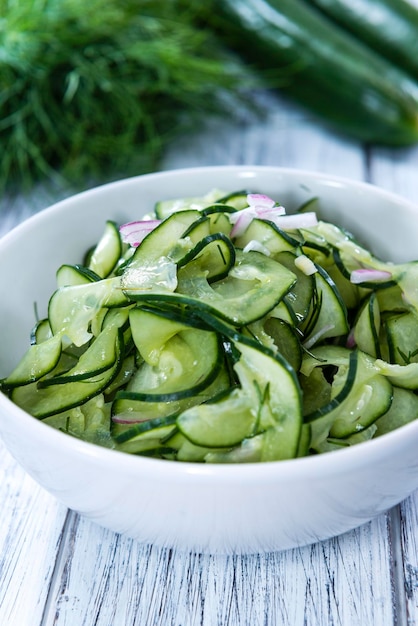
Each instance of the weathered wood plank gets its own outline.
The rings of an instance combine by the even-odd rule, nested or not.
[[[224,122],[217,119],[208,121],[199,134],[176,141],[175,145],[169,147],[163,163],[163,169],[172,169],[212,165],[265,165],[306,169],[363,180],[367,173],[365,156],[358,144],[335,136],[331,131],[318,125],[318,120],[289,102],[270,95],[262,94],[259,99],[265,115],[260,119],[258,117],[248,118],[236,123]]]
[[[62,537],[62,532],[67,510],[36,484],[16,463],[0,443],[0,508],[1,512],[0,535],[0,625],[38,626],[41,622],[55,563],[56,556]]]
[[[267,624],[298,626],[313,624],[317,626],[346,625],[393,624],[395,620],[391,599],[390,557],[385,516],[331,541],[285,552],[245,556],[220,556],[185,554],[144,545],[112,534],[74,515],[61,571],[61,578],[57,575],[50,599],[50,613],[45,616],[43,626],[86,626],[93,623],[99,626],[170,624],[180,625],[255,626]]]

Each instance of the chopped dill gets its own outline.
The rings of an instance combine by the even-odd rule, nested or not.
[[[193,1],[187,3],[175,0],[0,0],[0,191],[28,189],[37,180],[63,181],[82,188],[92,181],[99,182],[146,172],[156,168],[168,141],[184,133],[208,114],[233,113],[234,107],[231,96],[239,98],[243,77],[239,64],[222,52],[208,29],[201,25]]]

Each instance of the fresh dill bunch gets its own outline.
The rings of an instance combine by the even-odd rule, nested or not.
[[[224,54],[207,29],[198,24],[198,8],[193,8],[194,2],[170,0],[0,0],[0,190],[23,189],[38,180],[64,180],[78,188],[90,181],[99,182],[149,171],[157,167],[167,141],[184,132],[208,114],[225,114],[226,103],[239,94],[243,78],[238,65]]]

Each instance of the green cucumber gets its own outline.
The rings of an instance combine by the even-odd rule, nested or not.
[[[326,123],[333,123],[336,128],[364,142],[392,145],[408,145],[418,141],[418,87],[414,81],[383,58],[325,17],[302,0],[215,0],[212,10],[207,12],[206,20],[217,32],[222,41],[231,49],[268,76],[270,83],[321,116]]]
[[[405,0],[305,0],[306,3],[315,6],[336,23],[351,33],[356,38],[362,41],[380,55],[407,72],[416,79],[418,79],[418,4]]]
[[[16,367],[9,376],[2,380],[1,383],[4,388],[10,388],[35,382],[53,370],[59,362],[62,350],[62,344],[60,336],[52,336],[44,341],[32,345]]]
[[[298,449],[301,431],[301,397],[300,388],[294,370],[278,355],[250,340],[243,337],[235,344],[241,355],[235,366],[240,382],[240,387],[232,390],[230,394],[215,403],[207,403],[189,409],[180,414],[177,420],[178,427],[184,436],[194,444],[208,448],[234,447],[240,445],[242,441],[258,434],[262,435],[263,442],[260,460],[269,461],[296,457]]]
[[[315,344],[320,340],[322,341],[327,338],[342,336],[348,333],[349,328],[347,308],[334,282],[326,271],[321,266],[316,265],[317,270],[314,275],[315,287],[315,294],[311,300],[311,311],[301,325],[301,329],[304,334],[304,344],[310,347]]]
[[[165,219],[174,213],[186,210],[202,211],[207,207],[216,202],[225,196],[225,194],[222,190],[214,189],[202,196],[188,196],[181,198],[177,198],[159,201],[155,204],[154,209],[155,216],[159,219],[165,220]]]
[[[54,293],[50,299],[48,307],[48,316],[52,332],[66,337],[77,346],[81,346],[91,339],[90,325],[94,317],[104,308],[124,306],[130,303],[121,289],[120,277],[114,277],[103,280],[59,288]]]
[[[159,320],[158,316],[154,316],[154,326],[156,337],[154,341],[155,348],[150,349],[149,342],[145,350],[139,328],[134,333],[134,338],[145,360],[131,379],[126,389],[117,393],[117,398],[151,402],[169,402],[196,395],[207,387],[215,380],[223,363],[222,353],[219,340],[216,333],[192,328],[181,329],[177,323],[173,323],[173,330],[167,332],[168,320],[164,320],[162,324],[163,330],[162,336],[158,336]],[[148,339],[147,332],[151,328],[149,323],[143,326],[145,343]]]
[[[172,213],[144,238],[141,244],[136,249],[133,255],[122,268],[121,277],[121,285],[127,296],[152,291],[162,291],[169,292],[175,290],[177,283],[177,269],[176,262],[194,247],[192,241],[184,235],[194,222],[201,217],[199,211],[193,210],[185,210]]]
[[[361,308],[355,323],[353,331],[355,343],[359,349],[374,357],[381,358],[381,351],[379,337],[381,316],[380,315],[379,302],[374,291],[366,299]]]
[[[64,264],[56,271],[56,279],[58,288],[67,286],[71,286],[93,282],[101,279],[101,277],[87,267],[79,265],[74,265]]]
[[[98,243],[91,251],[88,257],[88,268],[102,278],[108,277],[116,267],[122,255],[123,247],[120,233],[117,224],[112,220],[107,220],[104,232]]]
[[[35,382],[30,384],[17,387],[12,390],[11,398],[18,406],[40,419],[78,407],[99,394],[112,382],[117,375],[121,367],[123,350],[123,337],[120,331],[114,326],[112,339],[109,339],[108,349],[112,352],[111,365],[104,371],[99,373],[93,372],[90,377],[79,380],[75,380],[59,386],[59,392],[56,385],[52,385],[42,388]],[[101,349],[102,345],[97,345],[97,350]]]
[[[311,414],[303,416],[305,421],[311,423],[312,431],[311,447],[315,450],[329,437],[334,438],[345,438],[366,429],[389,410],[393,395],[391,383],[381,372],[374,359],[359,350],[352,351],[348,349],[336,346],[323,346],[312,351],[312,355],[305,357],[301,370],[308,378],[314,369],[332,366],[336,368],[331,385],[331,397],[326,404],[315,409]]]
[[[391,315],[386,318],[385,325],[389,354],[390,363],[396,363],[400,365],[406,365],[410,363],[418,363],[418,312],[414,310],[409,312]]]
[[[149,291],[141,290],[135,290],[131,285],[126,292],[132,300],[142,304],[170,303],[193,308],[197,311],[207,311],[224,319],[235,325],[245,325],[262,317],[272,310],[288,291],[296,279],[295,274],[280,264],[258,252],[252,251],[245,253],[236,249],[236,262],[225,279],[209,284],[205,272],[192,265],[180,269],[178,273],[178,280],[177,291],[172,293],[167,292],[164,284],[161,290],[155,288]]]
[[[206,236],[202,239],[188,252],[182,258],[177,261],[177,268],[186,267],[184,266],[195,267],[199,274],[203,272],[209,283],[226,278],[229,272],[234,265],[236,257],[235,249],[231,240],[223,233],[214,233]]]
[[[414,420],[418,419],[418,396],[412,391],[393,386],[393,398],[392,403],[388,411],[376,421],[376,431],[375,436],[377,437],[392,431]]]

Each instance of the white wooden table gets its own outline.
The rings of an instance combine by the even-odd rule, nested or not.
[[[0,445],[0,626],[307,626],[401,626],[418,624],[418,495],[413,495],[399,506],[356,530],[326,542],[286,552],[234,557],[187,554],[140,544],[105,530],[69,511],[30,479]],[[218,164],[275,165],[315,170],[372,182],[418,202],[418,148],[395,150],[363,147],[324,128],[304,111],[273,97],[263,95],[268,114],[265,120],[244,119],[238,123],[211,121],[197,136],[187,138],[168,149],[162,169]],[[27,197],[0,201],[0,232],[4,233],[19,221],[56,200],[60,194],[38,190]]]

